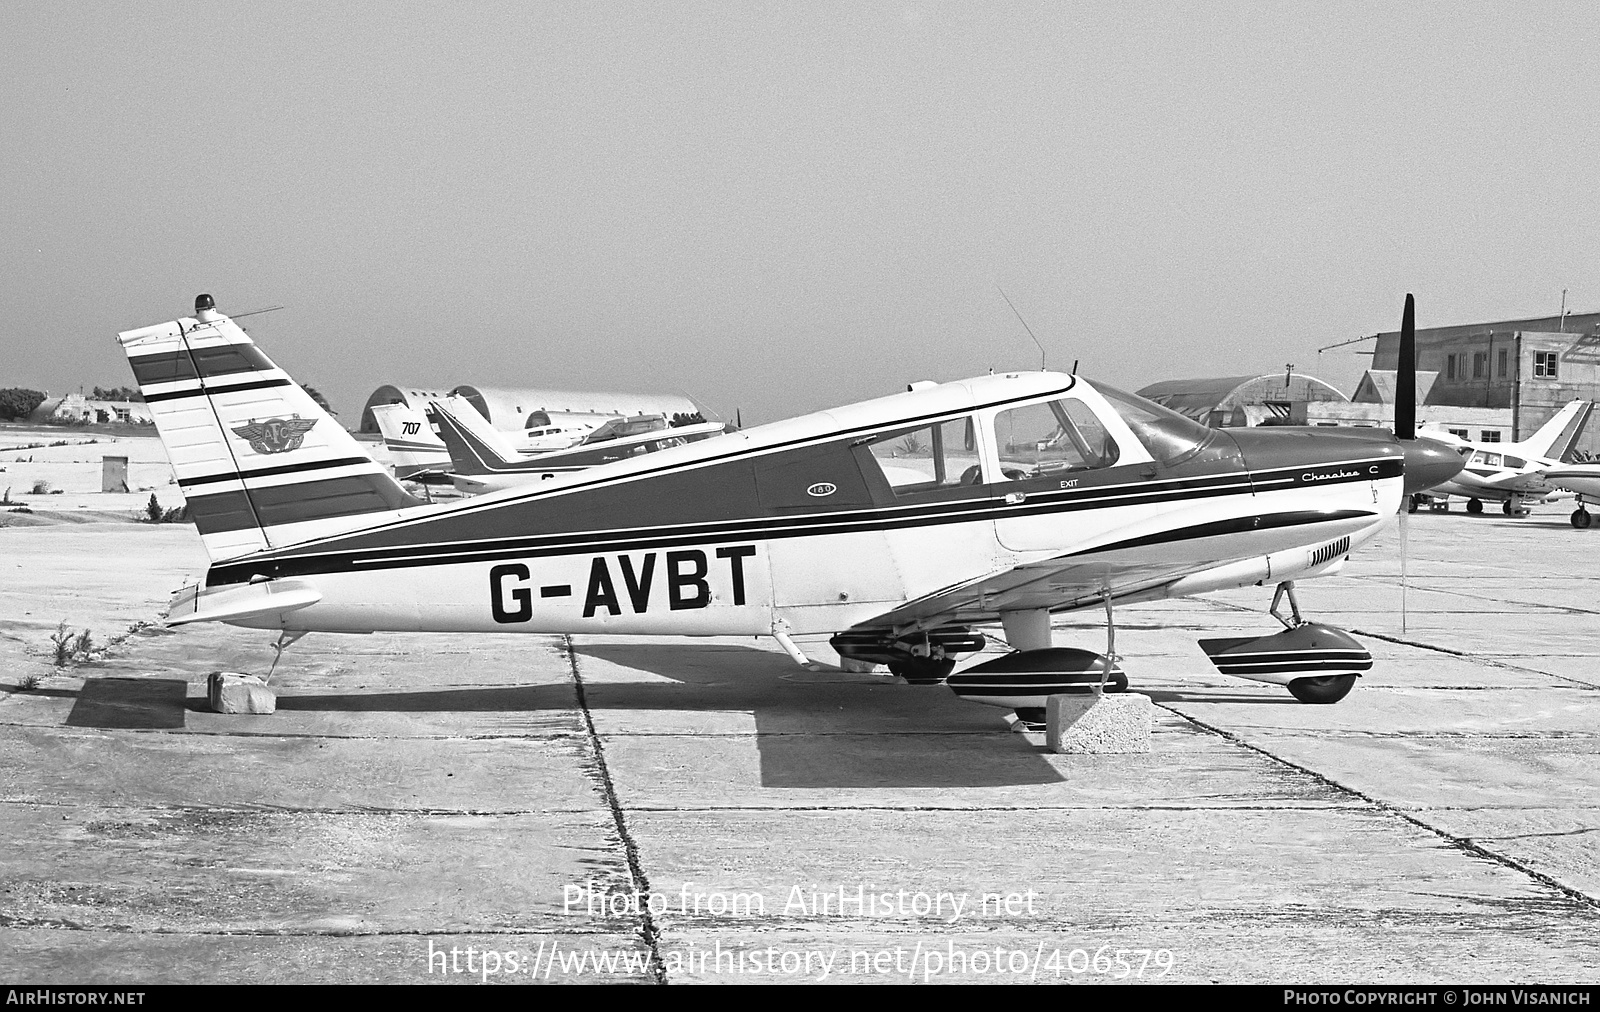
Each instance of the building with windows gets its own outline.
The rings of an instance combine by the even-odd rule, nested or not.
[[[1424,404],[1507,411],[1508,425],[1503,438],[1512,442],[1528,437],[1570,400],[1600,398],[1600,312],[1421,329],[1416,331],[1417,369],[1437,372]],[[1393,371],[1398,365],[1399,332],[1378,333],[1372,364],[1374,371]],[[1585,431],[1576,448],[1586,454],[1600,453],[1600,430]],[[1488,441],[1474,426],[1464,425],[1473,440]]]

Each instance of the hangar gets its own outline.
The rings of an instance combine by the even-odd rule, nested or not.
[[[376,434],[378,428],[371,410],[372,406],[399,403],[422,411],[429,400],[441,400],[453,395],[465,397],[498,429],[510,431],[549,424],[548,413],[603,414],[620,416],[694,414],[699,410],[689,397],[678,395],[492,387],[463,384],[448,389],[434,386],[403,386],[386,384],[373,391],[364,406],[358,431]]]
[[[1328,401],[1343,403],[1350,399],[1329,384],[1315,377],[1289,372],[1258,375],[1161,381],[1142,388],[1137,394],[1212,427],[1238,427],[1262,424],[1270,421],[1275,424],[1306,424],[1307,404]]]

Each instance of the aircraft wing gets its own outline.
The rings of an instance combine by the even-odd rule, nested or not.
[[[1498,491],[1526,493],[1540,493],[1548,490],[1541,471],[1528,471],[1507,473],[1495,478],[1496,471],[1480,470],[1469,467],[1465,470],[1477,476],[1482,487]]]
[[[1099,605],[1108,586],[1115,601],[1165,596],[1164,589],[1178,580],[1235,562],[1232,558],[1160,560],[1141,550],[1087,553],[1016,566],[909,601],[891,611],[854,627],[858,630],[912,627],[930,628],[947,624],[968,624],[996,621],[1001,610],[1045,609],[1064,611]]]

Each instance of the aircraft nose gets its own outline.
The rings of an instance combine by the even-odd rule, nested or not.
[[[1449,480],[1464,467],[1464,459],[1452,449],[1436,442],[1420,438],[1401,442],[1405,452],[1404,471],[1404,493],[1409,496],[1420,492]]]

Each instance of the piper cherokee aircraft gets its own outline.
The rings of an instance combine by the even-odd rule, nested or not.
[[[451,455],[423,412],[404,404],[373,405],[372,411],[398,477],[404,478],[420,472],[443,474],[451,468]],[[514,433],[505,433],[495,429],[484,419],[482,427],[493,435],[494,443],[514,458],[566,449],[583,441],[598,430],[616,421],[619,416],[594,413],[558,413],[540,411],[544,424],[535,424]],[[456,395],[450,399],[457,412],[481,418],[476,408],[466,398]]]
[[[1506,515],[1525,515],[1527,501],[1538,501],[1557,489],[1546,477],[1548,469],[1561,467],[1578,441],[1594,409],[1594,402],[1577,399],[1569,402],[1529,438],[1515,443],[1486,443],[1467,441],[1446,433],[1424,430],[1418,436],[1449,445],[1465,458],[1464,469],[1448,481],[1413,497],[1409,507],[1414,511],[1430,497],[1452,495],[1467,496],[1466,510],[1474,515],[1483,512],[1483,500],[1499,500]]]
[[[555,476],[722,434],[726,430],[721,422],[702,422],[670,427],[664,416],[609,420],[576,444],[546,453],[520,454],[462,397],[453,397],[448,400],[429,402],[429,415],[452,461],[451,481],[461,491],[473,495],[551,479]]]
[[[1412,438],[1413,419],[1401,418],[1399,440],[1382,430],[1210,429],[1140,398],[1071,374],[1020,372],[942,383],[606,464],[476,498],[428,505],[412,497],[203,294],[192,316],[119,335],[212,562],[203,582],[177,592],[168,624],[216,621],[279,632],[279,650],[307,632],[391,631],[771,635],[795,661],[807,661],[793,637],[827,633],[841,657],[884,664],[909,681],[946,683],[963,697],[1028,712],[1089,682],[1126,684],[1112,654],[1052,646],[1051,613],[1104,607],[1111,641],[1115,605],[1254,585],[1276,587],[1270,611],[1286,628],[1266,637],[1202,642],[1221,670],[1286,687],[1303,702],[1338,701],[1373,660],[1346,632],[1301,618],[1293,582],[1331,571],[1392,520],[1405,494],[1440,483],[1462,466],[1456,453]],[[951,676],[957,656],[985,646],[975,627],[999,621],[1016,652]],[[1414,331],[1409,296],[1403,332]]]

